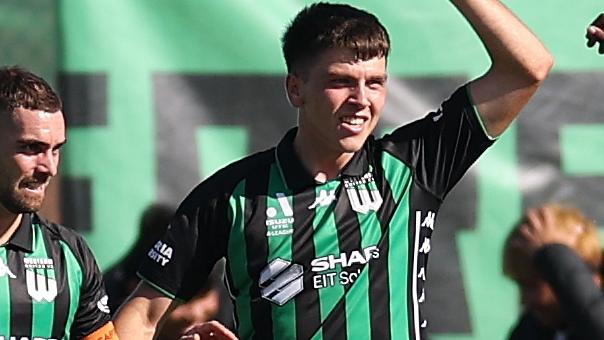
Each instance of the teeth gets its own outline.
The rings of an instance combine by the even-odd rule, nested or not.
[[[364,120],[362,118],[358,117],[351,117],[347,116],[349,117],[342,117],[341,120],[342,121],[348,124],[355,125],[360,125],[362,124]]]

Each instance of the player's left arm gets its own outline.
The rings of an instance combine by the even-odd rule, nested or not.
[[[79,302],[71,329],[71,337],[86,340],[109,339],[113,340],[118,338],[111,320],[110,311],[108,305],[108,297],[105,290],[102,274],[94,257],[91,251],[84,241],[81,237],[76,237],[75,247],[73,249],[73,253],[77,257],[80,264],[82,278],[82,282],[80,286]]]
[[[553,64],[553,57],[535,35],[507,8],[499,0],[452,0],[453,4],[459,9],[474,29],[485,46],[491,59],[491,66],[485,74],[472,81],[469,86],[470,93],[488,133],[492,137],[497,137],[502,133],[527,103],[547,76]]]

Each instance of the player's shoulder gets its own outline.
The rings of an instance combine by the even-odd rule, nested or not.
[[[85,256],[85,254],[90,252],[87,244],[81,234],[74,230],[63,225],[44,218],[37,214],[34,214],[34,222],[40,226],[41,232],[47,234],[49,240],[59,247],[66,245],[72,252],[76,253],[80,256]]]

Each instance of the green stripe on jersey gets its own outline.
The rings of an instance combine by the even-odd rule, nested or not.
[[[246,204],[245,193],[245,180],[237,185],[229,199],[230,212],[232,224],[228,247],[229,268],[230,268],[233,285],[239,289],[239,295],[235,301],[235,306],[237,310],[238,320],[238,330],[239,336],[243,339],[251,338],[253,333],[253,328],[251,312],[250,282],[252,282],[248,272],[246,243],[245,240],[245,223],[243,213]]]
[[[5,336],[7,339],[10,334],[11,316],[10,292],[9,287],[9,282],[12,278],[9,276],[13,273],[8,265],[8,261],[6,249],[3,245],[0,249],[0,319],[0,336]]]
[[[282,221],[276,224],[267,225],[268,249],[268,263],[277,258],[280,258],[291,262],[293,245],[292,239],[294,222],[293,205],[291,193],[287,188],[281,176],[277,165],[273,162],[270,171],[268,194],[266,200],[267,212],[266,210],[267,220],[272,219]],[[293,299],[281,306],[272,304],[273,329],[274,339],[296,339],[296,322],[295,299]],[[272,237],[268,233],[273,233]]]
[[[317,204],[315,208],[315,214],[313,222],[314,233],[313,238],[315,253],[315,258],[324,257],[340,253],[340,248],[338,242],[334,210],[335,200],[330,202],[325,198],[325,203],[329,202],[329,204]],[[313,279],[313,289],[317,289],[319,293],[319,298],[321,318],[322,324],[338,302],[344,295],[344,287],[337,282],[341,269],[339,265],[332,273],[326,273],[322,272],[321,275],[316,275]],[[323,197],[327,198],[333,196],[341,182],[340,180],[334,180],[316,187],[315,196],[318,198]],[[317,332],[312,339],[317,340],[323,339],[323,334],[324,328],[321,326],[321,331]],[[335,280],[335,284],[329,282]]]
[[[61,241],[60,244],[64,254],[65,254],[67,279],[69,290],[70,301],[68,315],[65,328],[65,336],[68,340],[70,336],[70,332],[79,303],[80,296],[79,292],[82,290],[83,277],[82,275],[83,271],[75,255],[70,248],[65,242]]]
[[[27,281],[28,291],[32,297],[32,334],[35,337],[51,337],[54,320],[54,299],[57,294],[56,268],[46,268],[25,269]],[[40,224],[33,224],[34,234],[34,251],[30,254],[25,254],[25,259],[40,259],[44,260],[49,259]],[[40,299],[36,299],[32,294],[33,289],[37,291],[36,296]],[[53,264],[53,267],[58,264]]]
[[[397,203],[398,208],[395,213],[390,222],[389,229],[390,234],[389,243],[388,263],[390,295],[390,314],[392,319],[390,323],[392,339],[404,339],[409,336],[408,319],[409,319],[407,305],[408,307],[408,269],[409,254],[408,223],[410,215],[409,210],[409,188],[412,184],[411,179],[411,171],[406,165],[396,158],[387,153],[383,153],[382,162],[385,177],[391,188],[393,198]]]
[[[369,267],[371,262],[368,262],[362,269],[355,281],[353,286],[347,295],[346,300],[347,330],[349,335],[354,335],[355,338],[364,339],[371,339],[371,327],[367,327],[367,323],[372,320],[371,315],[369,297]],[[370,246],[377,246],[382,236],[380,223],[375,210],[370,210],[365,214],[357,213],[357,217],[361,231],[361,246],[364,249]],[[376,183],[373,181],[367,184],[366,190],[370,191],[378,191]]]

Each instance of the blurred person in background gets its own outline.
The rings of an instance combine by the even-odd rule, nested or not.
[[[101,273],[91,251],[82,237],[72,230],[44,219],[36,213],[41,208],[49,182],[58,172],[61,147],[66,143],[65,123],[60,99],[47,82],[38,76],[24,69],[16,67],[1,67],[0,72],[0,339],[117,339],[111,319]]]
[[[597,228],[592,221],[588,219],[577,209],[557,204],[546,204],[535,209],[529,209],[518,224],[513,228],[504,245],[503,266],[504,273],[516,282],[520,291],[522,314],[509,336],[510,340],[550,340],[604,339],[604,296],[601,290],[602,279],[600,272],[602,265],[602,251]]]
[[[141,261],[152,248],[155,242],[164,234],[175,209],[165,204],[156,203],[148,206],[142,214],[139,227],[138,237],[134,244],[124,257],[105,272],[104,277],[111,310],[115,311],[137,286],[140,280],[136,273]],[[193,324],[213,320],[219,312],[220,300],[218,288],[220,282],[219,271],[214,271],[206,286],[201,289],[192,299],[178,307],[169,314],[158,335],[159,339],[177,339],[180,330]]]

